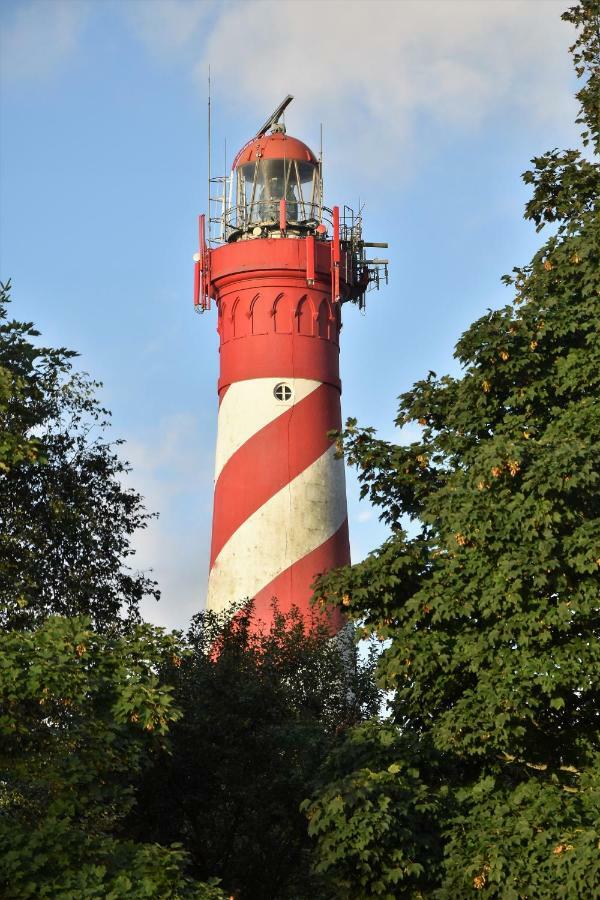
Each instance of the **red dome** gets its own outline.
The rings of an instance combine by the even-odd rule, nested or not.
[[[275,132],[251,140],[241,149],[233,161],[232,168],[254,161],[258,158],[267,159],[292,159],[300,161],[308,161],[316,165],[317,159],[309,147],[300,140],[281,132]]]

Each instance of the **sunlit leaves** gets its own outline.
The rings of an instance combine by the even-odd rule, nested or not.
[[[138,844],[118,838],[119,825],[134,803],[133,781],[164,744],[168,729],[181,715],[173,703],[172,688],[159,683],[159,667],[181,650],[176,639],[148,626],[137,626],[127,637],[98,635],[92,631],[89,619],[51,617],[35,631],[3,632],[0,641],[0,893],[7,898],[71,897],[192,898],[211,900],[224,896],[217,888],[192,882],[186,875],[187,856],[181,849]]]
[[[530,263],[503,279],[515,292],[511,304],[480,317],[461,337],[455,351],[464,371],[457,379],[430,374],[401,396],[396,424],[420,427],[421,439],[405,447],[380,440],[374,432],[353,422],[339,437],[368,497],[392,529],[388,541],[361,563],[323,578],[318,590],[333,601],[348,594],[350,614],[385,643],[378,669],[380,684],[389,691],[399,741],[397,779],[375,759],[355,767],[346,759],[339,767],[335,784],[317,799],[310,825],[318,836],[321,865],[345,887],[357,862],[357,837],[352,837],[353,809],[344,791],[359,782],[364,799],[361,812],[366,836],[361,858],[374,896],[466,896],[478,890],[499,898],[593,896],[598,876],[598,742],[600,664],[600,232],[598,160],[574,151],[554,151],[535,158],[523,178],[533,191],[525,215],[540,229],[549,222],[555,229]],[[400,818],[424,789],[437,801],[448,790],[453,802],[439,805],[434,819],[445,860],[431,894],[412,873],[399,893],[388,867],[409,855],[415,835],[404,831]],[[579,73],[588,79],[579,96],[591,148],[597,148],[600,74],[599,3],[584,0],[564,17],[580,28],[574,52]],[[418,768],[420,780],[402,800],[395,794],[408,767]],[[383,817],[380,794],[404,808],[393,812],[399,822]],[[348,852],[332,841],[338,828],[350,835]],[[378,835],[386,853],[381,855],[369,836]]]

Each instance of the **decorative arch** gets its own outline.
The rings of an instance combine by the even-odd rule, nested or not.
[[[276,333],[281,333],[290,334],[292,331],[292,306],[290,297],[283,292],[276,299],[273,307],[274,325],[274,329]]]
[[[222,339],[224,343],[234,338],[234,321],[235,301],[232,305],[228,304],[224,304],[223,309],[222,327],[223,329]]]
[[[251,330],[252,334],[265,334],[269,332],[270,328],[270,317],[271,311],[269,305],[264,297],[259,293],[251,300],[250,308]]]
[[[233,336],[236,338],[243,337],[248,334],[249,326],[249,317],[244,311],[244,304],[241,298],[238,296],[234,302],[232,311],[233,329]]]
[[[314,321],[315,315],[314,306],[311,299],[306,295],[300,299],[296,312],[297,322],[297,333],[305,335],[312,336],[314,331]]]
[[[326,339],[330,339],[330,308],[326,299],[324,299],[320,302],[317,318],[317,333],[319,337]]]

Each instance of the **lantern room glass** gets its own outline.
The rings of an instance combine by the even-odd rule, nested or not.
[[[318,166],[311,162],[281,159],[260,159],[255,162],[245,164],[237,167],[236,223],[238,228],[246,228],[250,226],[262,224],[275,224],[279,222],[279,203],[281,199],[286,199],[286,217],[289,224],[303,224],[318,219],[320,191]]]

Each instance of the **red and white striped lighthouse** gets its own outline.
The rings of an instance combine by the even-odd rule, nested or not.
[[[220,341],[219,416],[215,467],[214,511],[207,607],[215,612],[228,608],[232,603],[254,597],[256,620],[268,625],[272,618],[273,598],[282,612],[296,606],[308,617],[310,614],[311,585],[319,573],[350,562],[343,459],[338,458],[328,432],[341,428],[339,343],[342,303],[348,300],[364,305],[364,293],[370,281],[378,284],[380,273],[386,271],[386,260],[365,260],[360,219],[347,209],[341,220],[338,207],[328,210],[322,204],[321,163],[304,143],[288,135],[278,119],[291,99],[288,96],[258,133],[235,157],[230,178],[214,179],[223,185],[220,215],[200,220],[200,247],[196,256],[195,306],[205,312],[215,300]],[[218,238],[210,239],[210,222],[220,225]],[[332,627],[337,630],[342,618],[333,615]]]

